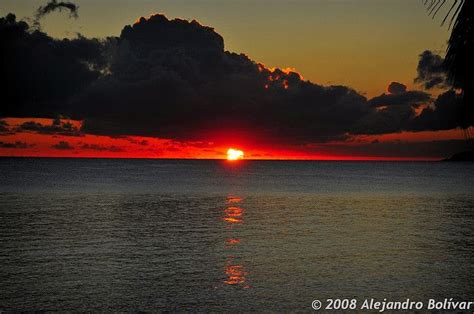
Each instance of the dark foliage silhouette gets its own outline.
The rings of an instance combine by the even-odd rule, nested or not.
[[[453,28],[448,42],[448,46],[444,64],[447,74],[448,81],[453,87],[461,90],[464,104],[461,125],[463,128],[467,129],[466,133],[469,137],[469,129],[474,112],[473,98],[474,82],[473,72],[474,68],[473,60],[474,52],[474,2],[462,0],[461,1],[455,0],[444,17],[442,24],[449,20],[449,28]],[[429,13],[434,18],[441,8],[447,4],[446,0],[424,0],[424,4],[428,7]]]

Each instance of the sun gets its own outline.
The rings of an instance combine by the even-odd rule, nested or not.
[[[240,160],[244,158],[244,152],[241,150],[230,148],[227,151],[227,160],[233,161],[236,160]]]

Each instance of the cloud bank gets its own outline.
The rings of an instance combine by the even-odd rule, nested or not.
[[[472,117],[464,117],[459,96],[450,90],[435,98],[423,91],[412,91],[399,81],[390,83],[385,94],[369,99],[348,86],[324,86],[305,80],[296,72],[279,68],[270,69],[244,55],[225,51],[224,39],[211,28],[192,21],[177,19],[170,20],[161,14],[139,19],[135,24],[124,27],[119,37],[111,37],[101,40],[82,37],[57,40],[10,15],[0,19],[0,47],[3,55],[1,73],[7,80],[0,111],[0,117],[53,117],[64,116],[83,121],[81,131],[60,123],[50,126],[27,124],[20,126],[25,130],[40,132],[118,136],[149,136],[182,140],[210,139],[221,134],[250,133],[254,136],[292,143],[314,143],[345,139],[350,135],[381,134],[405,131],[443,130],[474,124]],[[420,57],[417,81],[427,89],[442,86],[446,80],[440,57],[426,51]],[[58,144],[58,149],[67,149],[64,144]]]

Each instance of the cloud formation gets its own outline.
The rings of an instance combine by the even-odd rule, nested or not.
[[[424,88],[428,90],[436,87],[443,88],[448,86],[447,81],[446,83],[447,78],[446,74],[447,70],[442,57],[426,49],[419,57],[420,57],[417,69],[417,76],[414,82],[422,84]]]
[[[10,143],[11,142],[6,142],[0,141],[0,148],[7,148],[24,149],[29,147],[32,145],[29,145],[25,142],[21,141],[17,141]]]
[[[70,142],[64,141],[59,141],[58,143],[51,146],[53,148],[59,150],[73,150],[74,148],[68,143]]]
[[[78,18],[78,6],[75,4],[71,2],[65,2],[61,1],[59,2],[56,0],[50,0],[47,4],[38,8],[35,15],[35,25],[36,23],[39,27],[39,20],[42,18],[46,15],[50,13],[58,10],[61,11],[64,9],[68,10],[70,13],[70,17]]]
[[[56,40],[37,30],[32,30],[22,21],[17,22],[13,15],[0,19],[1,46],[11,61],[15,55],[19,62],[8,62],[2,70],[2,75],[11,78],[5,97],[6,105],[0,112],[2,117],[56,117],[60,115],[83,121],[81,133],[112,136],[150,136],[182,140],[212,139],[220,134],[250,134],[257,137],[295,143],[312,143],[347,139],[350,134],[380,134],[412,130],[432,130],[463,125],[463,121],[456,121],[456,97],[452,95],[434,99],[426,91],[409,91],[403,83],[393,82],[387,88],[388,93],[369,99],[348,86],[324,86],[306,81],[295,71],[283,69],[270,69],[244,55],[225,51],[223,38],[210,27],[203,26],[196,21],[177,19],[170,20],[158,13],[148,18],[141,18],[133,25],[125,26],[119,37],[100,40],[81,37],[70,40]],[[435,55],[425,52],[420,57],[418,81],[430,88],[439,84],[436,80],[442,73]],[[39,132],[69,132],[76,135],[80,131],[63,124],[46,126],[29,123],[20,127],[24,130]],[[416,111],[425,108],[419,117]],[[43,51],[39,56],[35,51]]]
[[[113,145],[109,146],[107,146],[96,144],[88,144],[86,143],[81,146],[82,149],[87,150],[103,151],[118,152],[122,152],[126,151],[124,149]]]
[[[88,39],[80,36],[74,39],[57,40],[38,30],[31,28],[25,21],[16,21],[15,15],[9,13],[6,17],[0,18],[0,52],[2,56],[0,60],[0,74],[4,78],[1,98],[0,117],[57,117],[58,113],[64,111],[64,105],[77,93],[100,76],[100,70],[103,64],[103,43],[95,39]]]
[[[464,104],[462,97],[451,90],[440,95],[436,100],[433,105],[423,109],[420,115],[414,118],[410,123],[408,129],[413,131],[430,130],[446,130],[455,128],[460,126],[465,128],[474,124],[474,117],[466,112],[467,108]]]
[[[70,122],[64,122],[57,118],[53,119],[51,125],[44,125],[38,122],[32,121],[28,121],[21,124],[15,131],[22,132],[34,132],[42,134],[52,134],[70,136],[78,136],[82,135],[79,129]]]
[[[0,120],[0,134],[6,134],[10,133],[9,126],[8,128],[8,123],[6,121],[2,120]]]
[[[405,87],[405,91],[401,92],[385,94],[380,95],[373,98],[368,101],[369,105],[373,107],[387,107],[400,106],[417,107],[422,104],[427,103],[431,98],[430,94],[426,93],[422,91],[407,91]]]
[[[391,94],[401,94],[406,92],[407,90],[407,86],[401,83],[397,82],[393,82],[388,86],[387,91]]]

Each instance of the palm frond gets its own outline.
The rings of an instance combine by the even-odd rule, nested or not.
[[[463,6],[464,6],[465,0],[454,0],[450,8],[442,21],[441,25],[443,26],[449,18],[449,29],[451,29],[452,25],[457,18]],[[422,0],[423,3],[427,8],[428,15],[434,19],[437,15],[441,9],[446,4],[447,0]]]
[[[451,0],[452,2],[443,19],[441,25],[445,25],[446,20],[450,22],[448,28],[451,32],[444,61],[444,66],[446,70],[447,78],[453,88],[459,89],[462,94],[463,108],[461,125],[465,130],[467,139],[472,137],[470,126],[474,125],[474,28],[474,0]],[[446,6],[447,0],[422,0],[423,4],[427,7],[428,14],[434,18],[438,13],[442,7]]]

